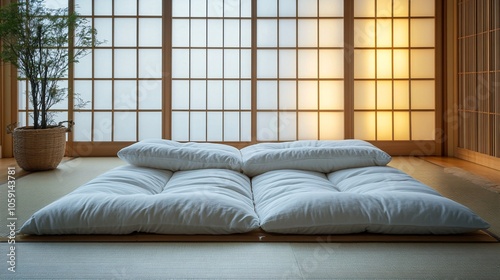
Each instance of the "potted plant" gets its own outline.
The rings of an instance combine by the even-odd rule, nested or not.
[[[14,156],[19,166],[24,169],[30,171],[55,169],[65,154],[66,135],[71,129],[73,122],[69,120],[67,128],[60,123],[56,125],[53,120],[54,113],[50,111],[51,107],[68,97],[68,89],[59,87],[58,81],[67,77],[70,64],[74,63],[90,52],[89,48],[99,43],[95,40],[96,30],[90,27],[87,20],[74,13],[69,13],[67,8],[52,9],[46,6],[42,0],[26,0],[0,7],[0,40],[1,44],[0,59],[17,67],[19,79],[28,81],[28,93],[32,111],[33,126],[21,127],[13,129],[11,125],[8,129],[12,133],[14,142]],[[69,50],[71,45],[76,47]]]

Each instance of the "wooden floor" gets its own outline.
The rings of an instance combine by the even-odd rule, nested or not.
[[[440,166],[444,168],[451,167],[457,167],[467,171],[471,173],[484,178],[499,185],[500,185],[500,171],[487,167],[467,161],[460,159],[452,157],[420,157],[427,161]]]
[[[500,171],[470,162],[456,158],[450,157],[420,157],[423,159],[444,168],[451,167],[457,167],[465,170],[476,175],[484,178],[499,185],[500,185]],[[18,166],[14,158],[4,158],[0,160],[0,184],[5,184],[8,180],[8,176],[7,172],[9,167],[15,167],[16,172],[15,177],[18,178],[29,174],[29,172],[25,171]],[[63,161],[71,160],[71,158],[64,158]]]
[[[8,180],[8,169],[12,167],[16,168],[15,169],[15,174],[13,177],[17,179],[18,178],[22,177],[30,173],[30,172],[26,171],[19,167],[15,159],[13,158],[0,158],[0,185],[6,183]],[[72,159],[70,158],[65,157],[64,159],[63,157],[63,162],[68,160]]]

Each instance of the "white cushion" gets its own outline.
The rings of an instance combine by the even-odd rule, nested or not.
[[[327,175],[318,172],[295,170],[278,170],[265,173],[253,178],[252,183],[256,211],[259,217],[262,229],[269,232],[289,234],[342,234],[368,232],[390,234],[456,234],[489,228],[488,224],[466,207],[442,196],[433,190],[400,171],[390,167],[365,167],[337,171]]]
[[[241,167],[241,155],[239,150],[233,147],[227,145],[210,143],[181,143],[169,140],[153,139],[142,141],[131,145],[122,149],[118,152],[118,157],[130,164],[138,166],[149,167],[174,171],[185,170],[190,170],[208,168],[220,168],[240,171]]]
[[[249,232],[259,227],[258,218],[254,210],[249,178],[238,172],[222,169],[206,169],[174,172],[128,165],[112,170],[102,175],[35,213],[21,228],[20,232],[26,234],[126,234],[137,232],[168,234],[225,234]]]
[[[379,165],[385,165],[392,159],[388,154],[367,142],[359,140],[338,140],[324,141],[301,141],[278,143],[266,143],[256,144],[242,149],[243,164],[242,168],[244,173],[251,177],[269,171],[281,169],[294,169],[314,171],[325,173],[347,168],[360,167]]]

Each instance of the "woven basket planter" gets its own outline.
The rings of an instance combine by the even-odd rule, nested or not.
[[[70,129],[63,126],[55,126],[45,129],[33,129],[33,127],[22,127],[16,128],[12,131],[14,146],[14,156],[19,166],[26,171],[40,171],[56,169],[65,154],[66,134]]]

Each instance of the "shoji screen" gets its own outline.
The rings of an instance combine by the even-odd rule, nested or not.
[[[234,142],[251,141],[251,0],[240,1],[216,0],[173,0],[172,5],[172,111],[171,119],[172,129],[172,139],[179,141],[224,141]]]
[[[344,9],[342,0],[258,0],[257,5],[257,50],[256,54],[257,72],[256,94],[257,128],[256,135],[257,141],[280,141],[304,139],[344,139],[344,52],[343,47]]]
[[[498,169],[498,158],[494,165],[489,157],[500,158],[500,2],[496,0],[458,0],[458,66],[458,113],[459,125],[458,138],[459,156],[485,164]]]
[[[162,0],[75,0],[75,9],[78,13],[87,18],[98,31],[97,38],[104,43],[93,49],[92,53],[79,61],[74,67],[74,90],[76,97],[89,102],[82,108],[74,107],[74,119],[76,123],[73,140],[78,141],[107,142],[138,141],[147,138],[162,138]]]
[[[435,123],[436,75],[435,64],[436,49],[435,35],[436,25],[434,0],[420,0],[416,1],[400,0],[355,0],[354,5],[354,137],[367,140],[435,140]]]

